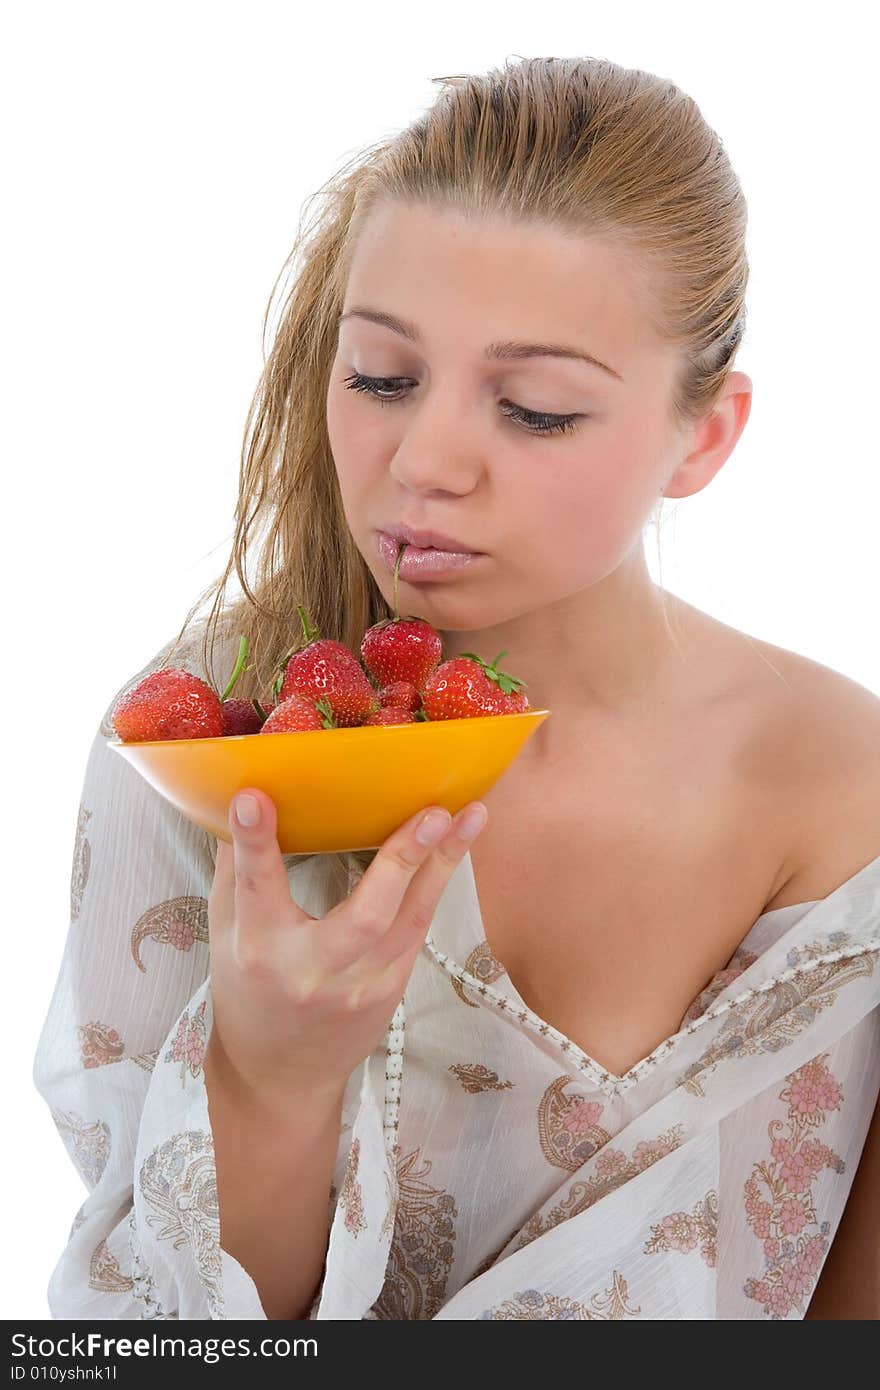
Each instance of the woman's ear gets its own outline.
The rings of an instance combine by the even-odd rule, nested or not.
[[[730,456],[745,427],[751,411],[753,385],[751,380],[744,372],[732,372],[727,379],[722,395],[709,415],[693,427],[693,437],[689,451],[681,461],[664,487],[663,494],[668,497],[686,497],[696,494],[708,485]]]

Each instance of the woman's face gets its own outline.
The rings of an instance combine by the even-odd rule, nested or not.
[[[634,272],[621,253],[601,243],[522,224],[466,218],[458,212],[387,204],[374,208],[358,240],[351,266],[327,398],[327,423],[347,524],[384,597],[393,604],[393,575],[377,548],[381,528],[396,523],[443,533],[483,556],[469,567],[430,581],[399,583],[399,610],[424,616],[442,630],[492,627],[588,588],[610,574],[632,553],[661,491],[683,455],[683,442],[669,420],[669,400],[678,358],[653,333]],[[560,355],[486,352],[500,341],[564,346],[602,365]],[[357,308],[392,316],[412,329],[413,337],[355,314]],[[351,386],[352,374],[377,379],[384,401]],[[547,417],[572,417],[570,428],[542,432]]]

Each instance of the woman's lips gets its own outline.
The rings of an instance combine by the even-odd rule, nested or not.
[[[444,577],[471,566],[486,557],[479,553],[455,552],[432,549],[422,549],[406,544],[398,572],[401,579],[410,582]],[[381,531],[377,535],[377,547],[380,555],[390,572],[394,571],[401,542]]]

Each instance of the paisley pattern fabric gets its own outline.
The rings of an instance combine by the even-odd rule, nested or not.
[[[880,1089],[880,857],[822,899],[764,913],[746,932],[733,957],[692,1003],[677,1032],[622,1076],[614,1076],[526,1006],[486,942],[469,854],[450,879],[386,1038],[348,1079],[330,1197],[326,1270],[310,1315],[316,1319],[803,1318],[842,1215]],[[207,912],[217,841],[181,816],[107,745],[113,700],[96,733],[88,760],[75,834],[69,926],[56,987],[39,1041],[33,1076],[88,1192],[48,1284],[54,1318],[265,1319],[258,1291],[248,1272],[222,1248],[212,1136],[201,1060],[212,1025]],[[306,911],[320,916],[336,903],[323,856],[289,866],[290,889]],[[140,674],[182,661],[166,646]]]

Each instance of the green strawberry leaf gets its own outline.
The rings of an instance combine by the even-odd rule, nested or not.
[[[315,702],[315,709],[321,714],[324,727],[328,729],[337,727],[332,708],[325,697],[323,697]]]
[[[474,660],[479,664],[485,676],[497,684],[505,695],[509,695],[526,686],[525,682],[507,673],[498,670],[498,664],[502,657],[507,654],[506,650],[499,653],[492,664],[486,662],[476,654],[467,652],[460,654]]]

